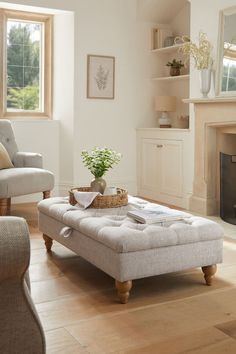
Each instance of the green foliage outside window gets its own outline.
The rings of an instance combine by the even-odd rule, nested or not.
[[[29,23],[17,21],[9,21],[8,24],[7,53],[7,108],[11,110],[19,110],[40,111],[40,29],[41,31],[40,24]]]

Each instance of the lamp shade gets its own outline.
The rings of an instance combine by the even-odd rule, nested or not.
[[[176,109],[176,96],[157,96],[155,100],[155,110],[161,112],[174,112]]]

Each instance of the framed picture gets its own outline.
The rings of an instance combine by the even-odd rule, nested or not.
[[[111,56],[92,55],[88,55],[87,58],[87,98],[106,99],[114,99],[115,75],[115,57]]]

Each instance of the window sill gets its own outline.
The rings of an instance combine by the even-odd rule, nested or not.
[[[26,121],[27,120],[31,121],[38,120],[52,120],[52,118],[47,115],[43,113],[35,114],[25,112],[27,113],[20,113],[20,115],[10,113],[6,113],[2,115],[2,119],[15,120],[22,120]]]

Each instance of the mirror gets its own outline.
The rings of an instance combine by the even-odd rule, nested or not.
[[[220,16],[219,32],[218,49],[217,74],[217,84],[216,95],[225,96],[236,96],[236,7],[231,8],[221,11]]]

